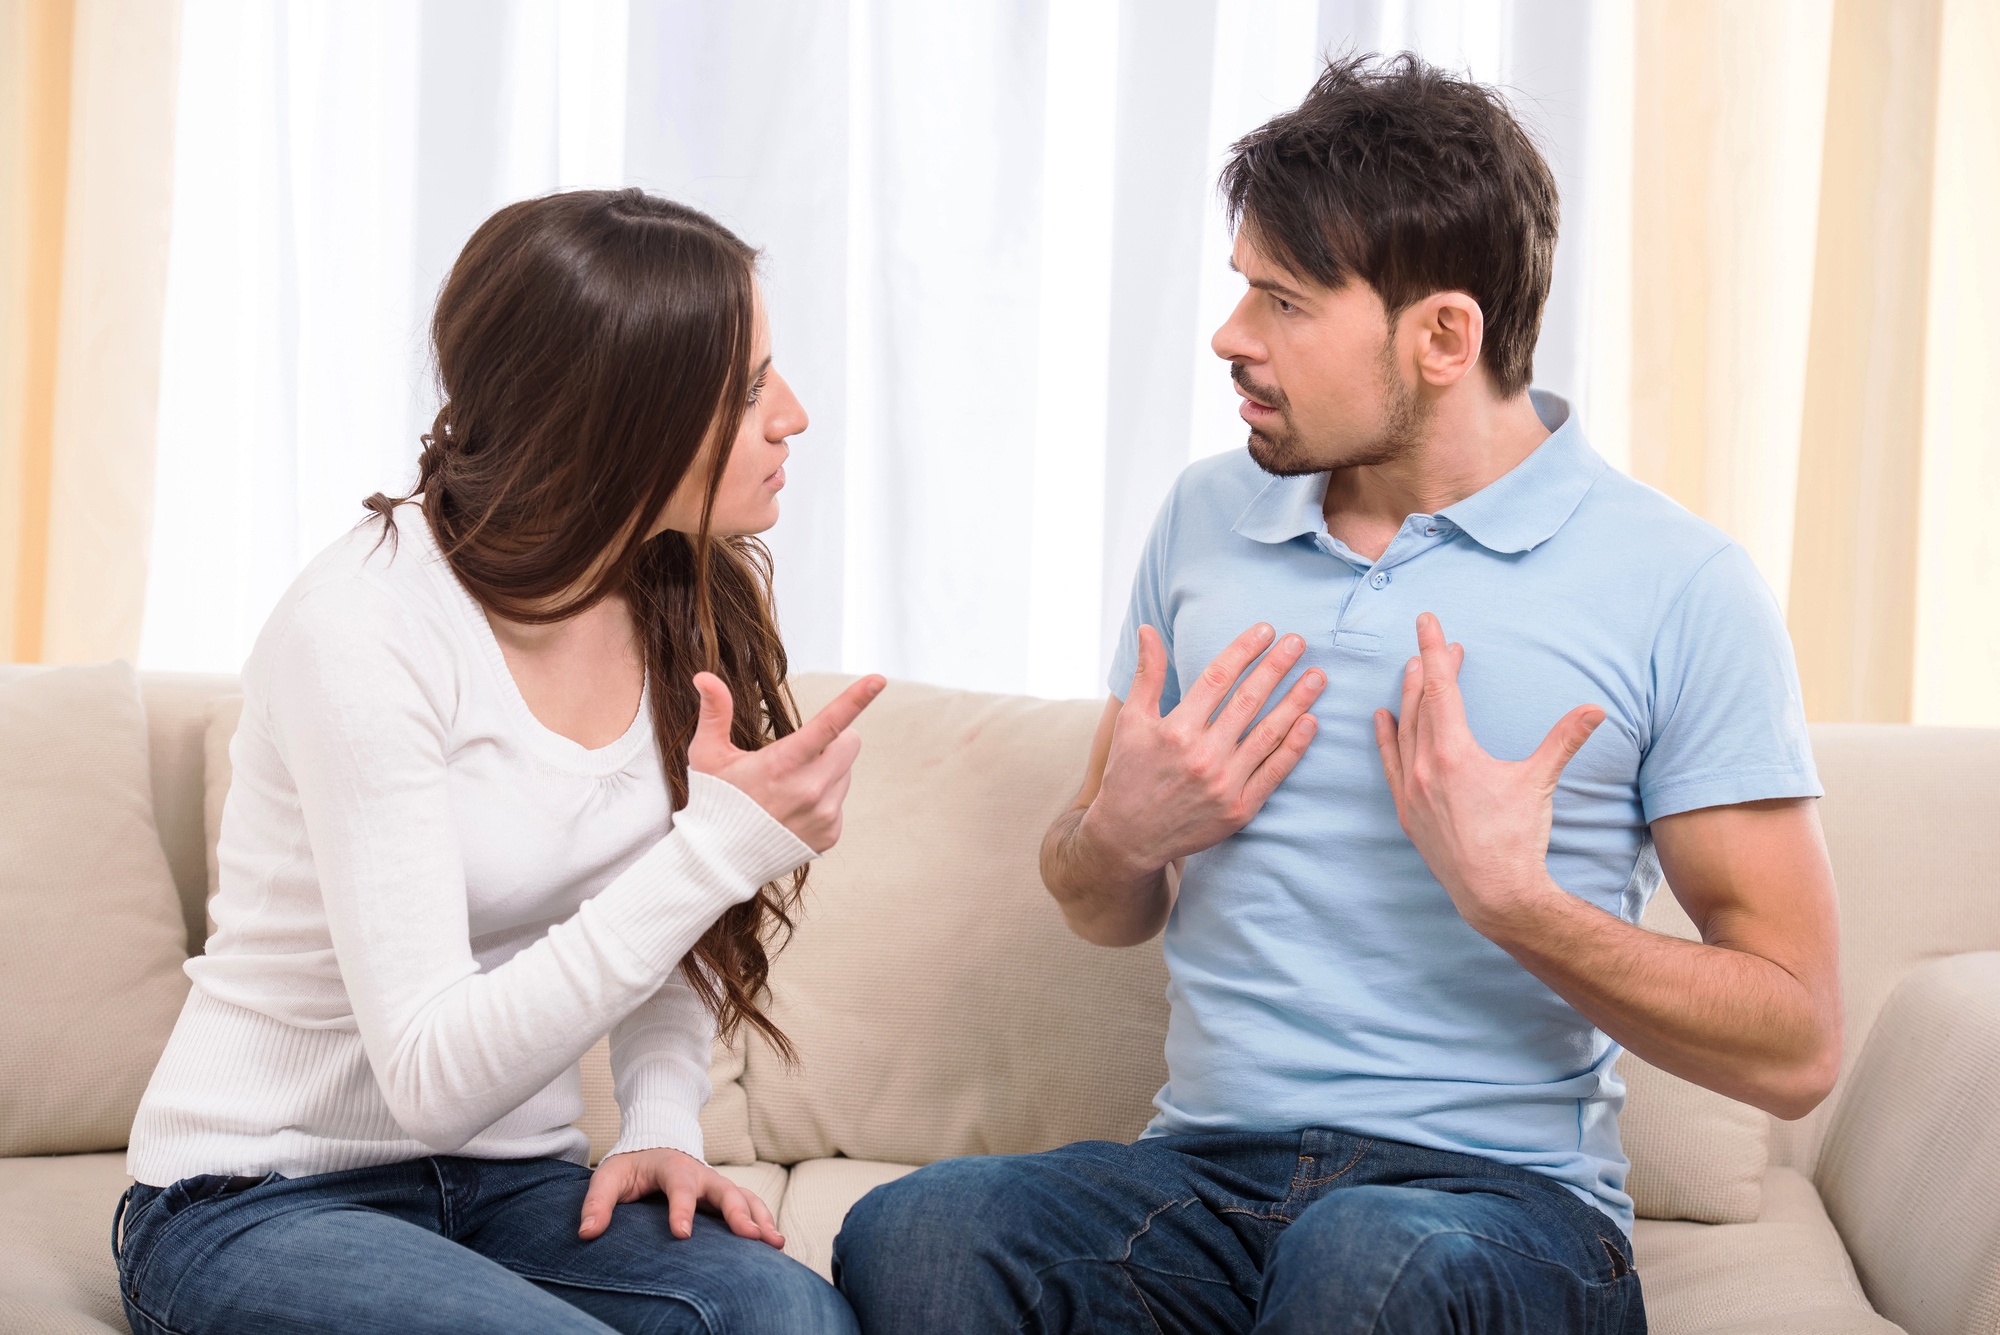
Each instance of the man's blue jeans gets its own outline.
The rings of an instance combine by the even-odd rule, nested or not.
[[[590,1170],[559,1159],[499,1160],[440,1157],[297,1178],[192,1177],[163,1188],[134,1186],[113,1233],[126,1312],[135,1335],[204,1335],[208,1332],[488,1333],[700,1332],[704,1335],[781,1331],[812,1335],[853,1335],[854,1319],[841,1297],[811,1270],[762,1243],[737,1237],[717,1220],[699,1213],[689,1240],[670,1235],[665,1201],[657,1196],[618,1206],[608,1231],[589,1243],[576,1236]]]
[[[835,1279],[868,1335],[1094,1332],[1104,1335],[1222,1332],[1436,1335],[1440,1332],[1642,1335],[1646,1320],[1626,1237],[1611,1219],[1549,1179],[1484,1160],[1325,1130],[1299,1133],[1167,1136],[1134,1143],[1085,1142],[1042,1154],[944,1160],[873,1191],[852,1209],[835,1244]]]

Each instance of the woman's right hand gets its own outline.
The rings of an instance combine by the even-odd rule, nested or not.
[[[688,750],[688,769],[720,779],[745,793],[816,853],[824,853],[837,842],[841,831],[843,805],[861,740],[848,727],[887,684],[882,676],[870,675],[852,684],[795,732],[754,751],[741,750],[732,742],[733,701],[725,682],[705,671],[691,678],[700,699],[699,720]]]

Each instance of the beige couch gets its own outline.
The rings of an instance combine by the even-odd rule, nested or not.
[[[804,1057],[790,1072],[759,1041],[718,1055],[705,1126],[709,1158],[766,1196],[798,1257],[824,1271],[845,1209],[868,1188],[944,1155],[1035,1150],[1076,1139],[1136,1135],[1163,1074],[1164,972],[1156,945],[1110,952],[1067,935],[1035,876],[1037,838],[1075,786],[1099,704],[979,695],[898,683],[867,713],[844,843],[815,868],[808,917],[773,971],[776,1015]],[[1655,1332],[2000,1332],[2000,732],[1855,726],[1816,728],[1826,827],[1842,895],[1848,1071],[1828,1104],[1800,1123],[1781,1123],[1625,1059],[1632,1092],[1624,1123],[1641,1217],[1635,1244]],[[121,1030],[142,1052],[97,1072],[65,1046],[95,1042],[48,1006],[80,1011],[157,993],[159,969],[130,985],[111,975],[135,965],[114,950],[76,956],[129,891],[98,864],[76,870],[77,890],[47,866],[49,821],[97,829],[87,797],[42,804],[51,738],[89,734],[104,755],[60,781],[87,788],[118,762],[87,694],[7,697],[27,678],[0,672],[0,799],[1,855],[45,858],[33,877],[0,862],[0,960],[19,976],[0,988],[0,1155],[0,1239],[0,1331],[122,1331],[109,1238],[113,1204],[125,1184],[121,1152],[23,1155],[21,1146],[111,1150],[172,1014],[153,1000]],[[145,716],[129,740],[131,774],[150,772],[151,813],[173,888],[157,892],[197,950],[236,701],[230,678],[142,676]],[[593,1146],[609,1144],[617,1120],[601,1046],[584,1065]],[[831,695],[842,679],[809,675],[796,684],[808,712]],[[1648,925],[1688,932],[1664,893]],[[136,838],[114,841],[140,861],[162,862]],[[9,742],[7,727],[36,731],[33,744]]]

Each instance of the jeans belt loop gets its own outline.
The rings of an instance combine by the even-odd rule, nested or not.
[[[122,1225],[135,1187],[129,1186],[120,1198],[114,1216],[111,1240],[114,1260],[122,1261]]]

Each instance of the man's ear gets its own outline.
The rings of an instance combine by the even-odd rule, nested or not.
[[[1407,310],[1402,317],[1414,339],[1414,362],[1419,375],[1428,386],[1439,389],[1450,387],[1472,371],[1478,360],[1483,343],[1483,312],[1476,298],[1462,291],[1446,291],[1431,294]]]

